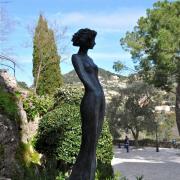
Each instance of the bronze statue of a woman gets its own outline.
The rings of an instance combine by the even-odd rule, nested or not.
[[[101,85],[98,79],[98,67],[94,63],[92,59],[88,55],[88,49],[92,49],[95,45],[96,31],[92,30],[85,28],[87,29],[81,29],[73,35],[72,41],[74,46],[80,46],[78,53],[72,55],[72,62],[75,70],[79,78],[82,82],[85,88],[85,92],[81,103],[80,108],[82,127],[82,134],[81,145],[79,153],[69,178],[71,180],[95,180],[96,160],[96,148],[97,144],[102,128],[105,111],[105,102],[104,93]]]

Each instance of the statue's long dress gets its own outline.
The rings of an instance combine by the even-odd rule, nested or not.
[[[97,144],[102,128],[105,110],[105,102],[104,93],[102,87],[99,82],[98,77],[98,70],[97,66],[93,63],[92,59],[87,56],[84,58],[77,54],[72,56],[72,60],[75,70],[83,84],[85,88],[85,92],[81,104],[80,108],[82,127],[82,134],[81,145],[79,153],[75,163],[73,167],[72,172],[69,179],[72,180],[95,180],[96,160],[96,148]]]

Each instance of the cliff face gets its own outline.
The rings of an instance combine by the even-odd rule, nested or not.
[[[7,71],[8,70],[0,70],[0,126],[0,179],[3,178],[13,178],[15,174],[18,175],[19,179],[22,179],[23,175],[23,172],[18,160],[17,159],[17,154],[21,143],[27,143],[30,135],[26,112],[24,111],[23,107],[22,98],[17,98],[17,93],[19,93],[20,97],[25,96],[26,93],[19,88],[18,87],[15,77],[11,76]]]
[[[16,159],[16,152],[20,142],[19,124],[16,118],[18,117],[14,116],[15,109],[13,109],[16,105],[14,92],[15,92],[17,88],[17,84],[15,79],[14,77],[9,75],[6,70],[0,70],[0,82],[1,96],[0,101],[1,99],[0,106],[0,177],[12,178],[15,173],[17,174],[21,174],[20,169],[18,163]]]
[[[14,173],[19,174],[19,166],[15,156],[16,156],[16,152],[20,142],[20,136],[18,130],[18,126],[16,122],[10,119],[4,115],[0,114],[0,178],[3,177],[9,178],[13,177]]]

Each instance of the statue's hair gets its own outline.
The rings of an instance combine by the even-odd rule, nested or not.
[[[92,39],[94,39],[96,37],[97,33],[96,31],[86,28],[85,29],[81,29],[79,30],[73,35],[72,40],[74,46],[80,46],[84,45],[87,46],[91,43]]]

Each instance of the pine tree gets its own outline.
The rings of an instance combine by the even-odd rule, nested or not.
[[[40,95],[50,94],[54,93],[55,89],[61,86],[63,82],[62,81],[62,77],[60,69],[60,57],[57,52],[57,48],[54,36],[54,33],[52,29],[48,28],[48,25],[46,19],[41,15],[40,14],[39,20],[37,26],[35,30],[34,38],[33,53],[33,69],[34,85],[35,93],[36,93]]]
[[[159,1],[154,4],[152,9],[147,9],[146,16],[139,19],[137,24],[134,28],[132,32],[127,32],[125,37],[121,39],[121,44],[124,49],[130,52],[139,72],[147,83],[153,84],[157,87],[167,91],[168,92],[170,91],[177,95],[176,96],[175,109],[177,126],[180,134],[180,1],[169,1],[165,0],[163,1]],[[172,89],[176,86],[176,92]]]

